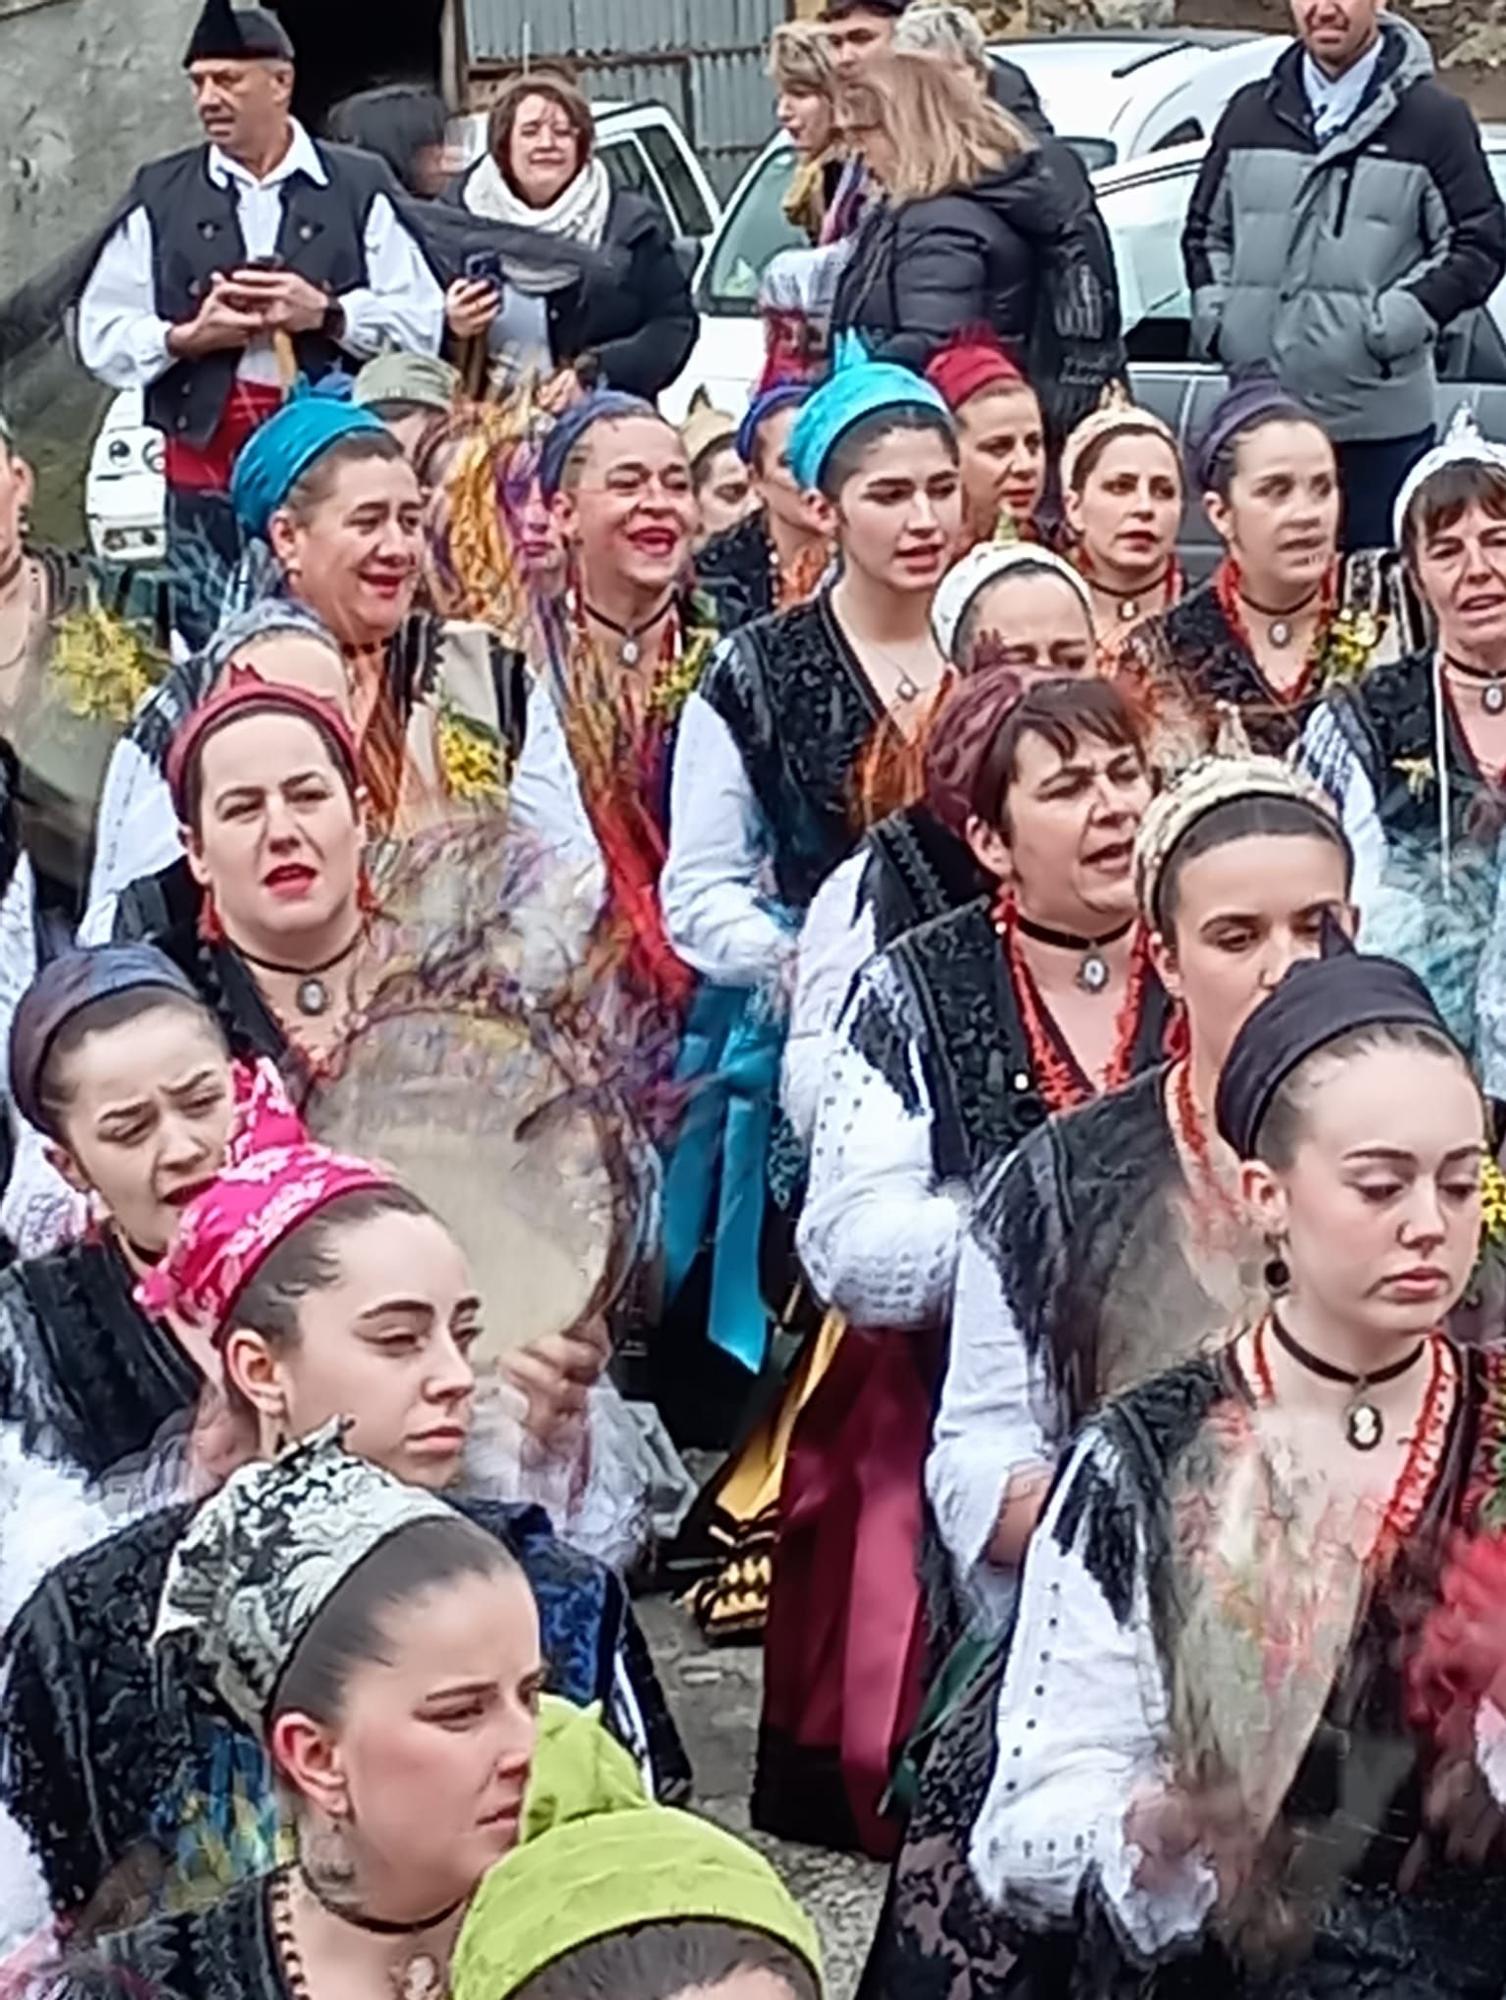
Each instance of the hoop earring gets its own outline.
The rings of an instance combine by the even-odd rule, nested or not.
[[[1267,1239],[1268,1258],[1263,1268],[1264,1282],[1272,1297],[1279,1297],[1289,1291],[1291,1283],[1290,1267],[1281,1251],[1281,1239],[1272,1237]]]

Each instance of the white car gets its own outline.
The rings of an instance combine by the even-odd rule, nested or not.
[[[161,431],[144,423],[142,391],[119,392],[111,401],[93,447],[86,479],[86,515],[93,554],[119,563],[148,566],[164,561],[166,552],[164,480],[165,442]]]
[[[598,151],[615,186],[648,196],[660,209],[688,268],[698,266],[723,217],[721,205],[674,115],[662,105],[599,102],[592,105],[598,132]],[[159,563],[165,556],[164,442],[160,432],[144,423],[142,392],[125,390],[112,399],[95,442],[86,481],[85,505],[91,544],[96,555],[131,564]],[[485,148],[486,115],[473,113],[457,122],[458,143],[467,164]]]
[[[992,53],[1024,70],[1054,128],[1094,173],[1169,147],[1207,138],[1232,95],[1247,83],[1267,75],[1291,38],[1229,31],[1170,30],[1115,34],[1064,35],[1048,40],[1022,40],[996,44]],[[668,415],[680,422],[696,390],[705,387],[715,407],[738,412],[762,365],[762,334],[756,304],[761,277],[774,256],[805,241],[783,215],[781,204],[794,166],[794,151],[781,135],[755,160],[735,191],[701,271],[696,294],[703,329],[686,371],[660,400]]]

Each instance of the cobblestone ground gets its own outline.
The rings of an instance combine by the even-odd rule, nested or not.
[[[762,1652],[756,1647],[708,1648],[692,1620],[665,1596],[640,1600],[635,1607],[655,1657],[668,1700],[684,1736],[696,1775],[696,1808],[721,1825],[750,1839],[773,1863],[819,1927],[826,1964],[828,2000],[851,2000],[879,1913],[887,1870],[864,1859],[776,1840],[749,1831],[748,1811],[762,1682]]]

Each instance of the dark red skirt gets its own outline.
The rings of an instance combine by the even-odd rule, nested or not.
[[[941,1337],[931,1332],[849,1330],[794,1428],[783,1481],[765,1648],[765,1690],[752,1809],[753,1825],[776,1836],[890,1859],[897,1852],[903,1827],[880,1810],[895,1761],[920,1712],[927,1652],[924,1599],[919,1562],[924,1517],[923,1476],[941,1360]]]

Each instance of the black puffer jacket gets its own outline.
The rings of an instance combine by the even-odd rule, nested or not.
[[[1123,371],[1117,292],[1098,214],[1048,150],[1048,141],[973,186],[901,204],[876,203],[865,215],[837,291],[833,327],[858,331],[872,356],[923,369],[960,329],[989,325],[1035,383],[1053,442],[1098,401],[1104,384]]]
[[[1038,151],[1023,154],[969,189],[955,188],[935,196],[893,204],[875,200],[865,214],[838,287],[833,326],[861,332],[873,358],[900,362],[921,370],[961,327],[988,325],[1024,359],[1035,321],[1042,252],[1064,232],[1066,207]]]

